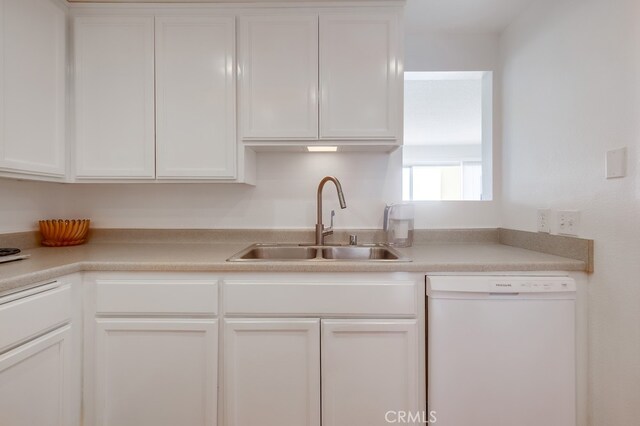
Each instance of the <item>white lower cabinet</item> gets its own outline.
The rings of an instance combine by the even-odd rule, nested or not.
[[[71,326],[67,325],[20,346],[15,349],[0,355],[0,425],[5,426],[67,426],[72,424],[70,381]]]
[[[322,320],[322,416],[323,426],[381,426],[390,424],[388,420],[397,418],[396,412],[400,411],[417,413],[423,408],[418,399],[420,394],[419,383],[425,379],[420,377],[418,337],[419,329],[416,320]]]
[[[85,304],[84,425],[90,426],[217,426],[218,408],[218,285],[216,277],[208,274],[168,273],[113,273],[85,273]]]
[[[309,319],[229,319],[225,320],[225,360],[224,364],[225,426],[320,426],[368,426],[387,425],[389,419],[397,419],[397,411],[419,413],[424,405],[420,403],[420,383],[425,381],[420,376],[419,328],[416,320],[329,320]]]
[[[71,275],[56,280],[35,285],[23,290],[0,297],[0,426],[78,426],[80,422],[80,351],[80,325],[80,309],[79,276]]]
[[[217,421],[217,319],[109,319],[97,318],[95,329],[95,426],[214,426]]]
[[[274,274],[269,277],[241,276],[223,281],[224,345],[222,392],[224,426],[383,426],[398,418],[397,412],[411,412],[414,417],[425,411],[426,387],[424,348],[424,277],[406,274]]]
[[[224,337],[225,349],[224,385],[225,391],[225,424],[229,426],[320,426],[320,321],[316,319],[243,319],[233,320],[227,319],[225,323],[225,333]]]
[[[424,342],[424,276],[403,273],[387,274],[231,274],[222,277],[206,273],[86,273],[85,278],[85,349],[84,424],[88,426],[365,426],[381,426],[398,417],[386,416],[387,412],[404,411],[421,412],[426,404]]]

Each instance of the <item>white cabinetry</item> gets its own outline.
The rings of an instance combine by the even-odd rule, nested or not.
[[[322,412],[323,426],[351,426],[355,425],[382,426],[389,424],[385,416],[388,411],[400,411],[417,413],[423,408],[418,399],[420,392],[419,341],[418,337],[419,329],[415,320],[322,320]]]
[[[66,17],[64,8],[54,0],[0,0],[0,110],[0,173],[9,175],[19,174],[41,176],[45,179],[60,180],[65,177],[65,154],[66,44]]]
[[[218,287],[215,277],[185,274],[134,274],[105,273],[87,276],[85,287],[85,385],[84,402],[85,424],[97,426],[138,426],[143,425],[166,426],[213,426],[217,425],[218,365]]]
[[[365,4],[361,6],[319,3],[286,7],[282,5],[240,5],[164,6],[153,4],[135,6],[65,4],[64,0],[0,0],[0,176],[68,182],[103,182],[212,181],[255,184],[255,150],[272,148],[298,150],[307,145],[337,145],[346,150],[391,150],[402,144],[402,93],[403,87],[402,6]],[[67,40],[67,14],[72,20],[71,40]],[[239,39],[236,44],[236,20]]]
[[[390,411],[420,412],[425,406],[419,399],[424,395],[424,369],[420,364],[419,327],[416,320],[322,320],[322,338],[319,334],[319,319],[225,319],[225,361],[224,366],[225,426],[247,426],[258,424],[269,426],[351,426],[382,426],[388,424],[385,414]]]
[[[235,177],[236,167],[235,73],[235,21],[233,17],[157,17],[156,22],[156,97],[157,119],[157,178],[212,178],[231,179]]]
[[[158,426],[212,426],[216,424],[217,374],[217,320],[175,319],[96,319],[96,395],[96,426],[118,425],[125,426],[153,425]]]
[[[21,346],[0,356],[0,423],[4,426],[24,426],[28,425],[49,426],[70,426],[70,401],[69,382],[70,326],[68,325]]]
[[[229,426],[251,426],[259,424],[263,426],[320,426],[320,327],[318,319],[240,319],[238,320],[225,320],[225,393],[226,397],[225,410],[225,424]]]
[[[83,404],[84,424],[95,426],[217,426],[383,426],[387,410],[419,412],[425,409],[424,306],[424,277],[420,274],[395,273],[389,274],[233,274],[223,277],[205,273],[94,273],[85,273],[81,290],[72,283],[81,277],[68,276],[68,284],[52,283],[0,298],[0,417],[2,426],[44,425],[71,426],[80,425],[80,364],[84,368]],[[78,328],[71,324],[78,319],[83,304],[84,360],[80,358]]]
[[[5,426],[78,426],[80,419],[80,340],[73,323],[79,319],[80,306],[75,304],[80,301],[79,293],[68,283],[54,282],[44,284],[0,298],[0,425]]]
[[[240,117],[242,125],[242,138],[247,145],[256,147],[275,146],[308,145],[310,141],[323,142],[332,145],[399,145],[402,140],[402,98],[403,80],[402,43],[399,8],[363,10],[357,12],[337,10],[307,16],[280,14],[242,17],[239,50],[241,69],[240,92]]]
[[[320,139],[399,139],[399,123],[401,116],[402,67],[398,29],[398,16],[394,14],[370,15],[366,14],[337,14],[320,16]]]
[[[74,19],[75,84],[75,111],[76,177],[82,179],[155,178],[154,69],[154,16],[81,16]]]
[[[242,138],[247,139],[318,139],[318,19],[317,15],[268,15],[240,17],[240,72],[241,114]]]
[[[388,424],[385,414],[389,411],[403,411],[417,413],[425,410],[424,309],[424,277],[406,274],[280,274],[269,277],[248,276],[225,280],[223,286],[225,323],[224,346],[224,426],[247,426],[257,424],[279,426],[382,426]]]

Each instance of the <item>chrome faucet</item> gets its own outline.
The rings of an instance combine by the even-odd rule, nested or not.
[[[322,192],[325,184],[330,181],[335,184],[341,209],[346,209],[346,204],[342,188],[338,179],[332,176],[325,176],[320,182],[317,191],[317,220],[315,232],[316,236],[315,241],[315,245],[324,245],[324,237],[333,234],[333,218],[336,212],[332,211],[331,218],[331,223],[329,227],[325,228],[323,223],[322,216],[323,212],[322,207]]]

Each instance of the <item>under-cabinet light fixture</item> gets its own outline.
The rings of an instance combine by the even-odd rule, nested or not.
[[[336,152],[338,148],[337,146],[307,146],[307,150],[310,152]]]

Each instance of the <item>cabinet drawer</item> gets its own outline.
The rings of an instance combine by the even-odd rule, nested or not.
[[[44,332],[69,321],[71,316],[71,291],[69,285],[60,285],[56,283],[51,283],[35,289],[31,289],[24,292],[25,297],[21,297],[21,293],[17,293],[0,300],[0,352],[25,340],[35,337]],[[35,293],[40,288],[42,292]]]
[[[218,286],[216,281],[176,280],[165,281],[161,280],[98,280],[96,287],[96,313],[113,314],[216,314],[218,303]]]
[[[403,317],[413,317],[417,315],[417,287],[414,281],[330,282],[290,282],[224,281],[224,306],[225,314],[236,315],[292,315],[358,317],[366,316]]]

